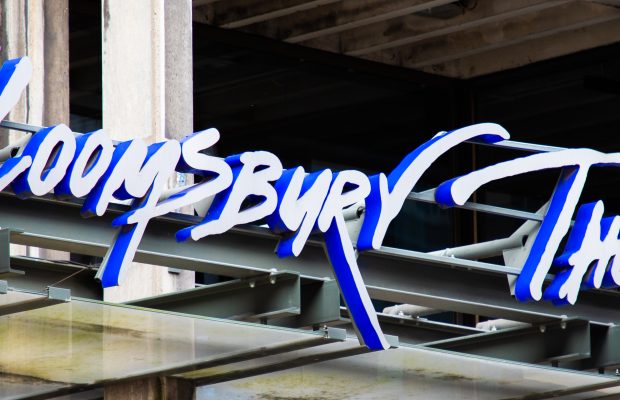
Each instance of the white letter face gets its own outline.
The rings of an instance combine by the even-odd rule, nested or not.
[[[620,220],[619,216],[603,218],[604,208],[603,202],[599,201],[583,205],[578,210],[574,225],[569,236],[565,250],[554,262],[554,266],[563,269],[555,275],[554,279],[544,292],[544,299],[549,300],[556,304],[575,304],[580,290],[584,288],[594,288],[618,286],[620,281],[615,280],[614,271],[615,258],[620,250]]]
[[[297,168],[285,171],[275,185],[275,189],[278,194],[278,205],[276,211],[267,220],[269,227],[275,232],[280,233],[295,232],[279,241],[276,253],[281,257],[299,256],[315,225],[330,187],[332,179],[332,174],[330,170],[325,170],[307,175],[302,166]]]
[[[113,244],[106,255],[101,266],[96,274],[104,287],[116,286],[123,278],[133,258],[149,221],[154,215],[154,210],[162,192],[179,159],[181,151],[179,143],[173,140],[150,145],[144,163],[133,164],[134,168],[124,172],[125,180],[118,191],[123,195],[129,195],[136,199],[132,205],[132,210],[115,219],[112,225],[119,226],[126,226],[119,230]],[[140,216],[129,223],[128,219],[135,215]]]
[[[505,129],[497,124],[483,123],[466,127],[449,132],[441,132],[406,156],[401,162],[389,175],[379,174],[370,177],[371,192],[366,201],[365,217],[357,243],[359,250],[379,249],[382,243],[390,223],[399,213],[404,202],[424,172],[442,155],[452,148],[467,140],[478,138],[486,142],[495,142],[508,139],[509,135]]]
[[[324,234],[327,252],[343,298],[351,315],[356,330],[361,341],[369,348],[373,350],[380,350],[387,349],[389,345],[382,332],[371,300],[366,288],[358,266],[355,251],[347,230],[342,212],[343,208],[364,200],[370,191],[370,184],[366,175],[358,171],[343,171],[335,174],[328,194],[318,219],[318,227]],[[348,192],[343,191],[348,184],[357,186]]]
[[[28,57],[23,57],[10,60],[4,62],[0,71],[0,122],[4,119],[19,100],[20,96],[28,84],[32,76],[32,66]]]
[[[220,234],[239,224],[254,222],[273,213],[277,204],[277,194],[270,182],[277,180],[282,175],[282,166],[278,158],[271,153],[262,151],[256,152],[247,152],[240,155],[228,157],[226,161],[230,166],[233,172],[233,183],[228,189],[216,196],[205,218],[201,224],[184,229],[177,233],[177,240],[185,240],[190,237],[195,240],[214,234]],[[242,206],[245,201],[251,198],[260,199],[259,203],[242,210]]]
[[[86,198],[82,210],[82,215],[87,216],[97,215],[102,216],[105,212],[109,204],[115,196],[119,199],[130,199],[131,195],[121,190],[126,178],[128,171],[139,171],[143,164],[147,156],[147,146],[142,140],[137,139],[120,143],[116,147],[112,155],[112,159],[105,173]],[[134,185],[129,185],[133,189]]]
[[[542,299],[544,281],[551,268],[554,256],[563,238],[570,228],[570,222],[585,183],[589,169],[593,165],[609,165],[620,166],[620,153],[605,154],[589,149],[570,149],[560,151],[536,154],[500,163],[448,181],[440,185],[435,194],[438,203],[448,206],[463,204],[476,189],[491,181],[530,172],[553,168],[562,168],[562,173],[539,231],[515,285],[515,297],[522,301]]]
[[[232,171],[226,162],[222,159],[200,153],[215,144],[220,138],[219,132],[215,129],[197,132],[184,138],[180,141],[181,147],[181,157],[176,168],[177,172],[192,173],[209,179],[191,186],[158,203],[154,211],[153,217],[163,215],[185,206],[194,204],[214,196],[229,187],[232,182]],[[128,223],[133,223],[140,218],[137,213],[128,218]]]
[[[67,126],[62,124],[54,127],[45,128],[35,134],[30,140],[24,149],[22,157],[27,156],[31,157],[33,161],[28,171],[19,176],[13,183],[13,189],[19,197],[42,196],[52,191],[57,184],[62,180],[74,156],[76,148],[76,142],[73,134]]]
[[[76,153],[77,155],[68,168],[66,175],[55,189],[56,196],[65,197],[72,196],[76,198],[80,198],[89,194],[107,170],[111,162],[114,149],[113,143],[102,130],[98,130],[81,136],[76,139],[77,148]]]

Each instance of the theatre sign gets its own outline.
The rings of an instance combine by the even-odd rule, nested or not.
[[[52,194],[60,199],[83,198],[82,216],[87,217],[103,216],[112,200],[129,200],[130,209],[112,221],[117,231],[97,275],[104,287],[121,285],[150,219],[211,198],[212,204],[201,223],[176,231],[177,241],[199,240],[211,235],[223,233],[235,226],[266,219],[270,229],[281,236],[276,252],[279,257],[299,256],[312,232],[320,232],[324,235],[328,257],[361,342],[374,351],[389,347],[378,323],[377,316],[359,270],[355,252],[380,248],[389,225],[424,172],[442,155],[459,144],[472,139],[492,143],[509,139],[509,132],[495,123],[482,123],[447,132],[440,132],[408,155],[389,173],[370,176],[356,170],[305,172],[302,166],[286,169],[272,152],[256,151],[220,158],[205,154],[220,138],[215,128],[193,133],[180,140],[169,140],[148,145],[138,138],[116,144],[100,130],[82,135],[73,133],[65,124],[47,127],[35,133],[24,147],[0,166],[0,190],[10,189],[21,199]],[[620,286],[620,259],[614,258],[620,250],[620,216],[604,217],[603,201],[579,206],[572,229],[571,224],[590,166],[620,166],[620,153],[606,154],[589,149],[566,149],[509,160],[445,182],[435,192],[435,202],[447,206],[463,205],[477,189],[489,182],[525,173],[553,168],[561,169],[561,175],[528,256],[516,281],[515,296],[520,301],[548,300],[556,304],[575,303],[581,289]],[[32,67],[27,57],[6,61],[0,71],[0,121],[4,118],[16,103],[31,78]],[[346,229],[343,209],[364,202],[365,216],[358,239],[353,243]],[[176,172],[196,174],[204,179],[198,183],[183,187],[167,197],[163,195],[169,176]],[[561,242],[569,234],[565,250],[556,257]],[[552,268],[555,274],[550,284],[544,282]]]

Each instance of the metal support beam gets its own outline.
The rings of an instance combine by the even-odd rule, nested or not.
[[[476,334],[458,338],[439,341],[424,344],[425,347],[441,349],[487,357],[530,363],[546,363],[587,359],[591,354],[590,325],[588,321],[580,320],[567,320],[531,327],[507,329],[499,331]]]
[[[336,280],[330,280],[321,281],[315,280],[301,279],[301,313],[298,315],[271,320],[267,323],[270,325],[285,326],[294,328],[311,327],[315,328],[340,319],[340,293]]]
[[[604,323],[620,323],[620,310],[616,305],[620,298],[620,293],[606,290],[593,290],[580,293],[580,299],[574,306],[559,308],[548,302],[518,302],[510,294],[505,275],[519,273],[519,269],[492,264],[430,255],[425,253],[388,248],[377,251],[362,252],[358,260],[360,270],[372,298],[435,308],[527,322],[538,322],[559,319],[564,315]],[[239,278],[270,272],[274,266],[281,270],[296,271],[304,278],[319,280],[333,276],[321,242],[311,239],[300,256],[280,259],[273,252],[279,237],[264,228],[246,226],[235,228],[221,235],[214,236],[195,242],[178,243],[175,238],[175,231],[199,222],[201,218],[178,214],[172,214],[150,221],[135,258],[137,262],[169,266]],[[2,193],[0,204],[0,220],[4,226],[22,230],[21,234],[12,236],[12,242],[103,257],[113,238],[115,231],[111,223],[113,218],[126,208],[119,206],[111,207],[106,215],[86,221],[79,215],[79,204],[42,199],[22,200]]]
[[[586,359],[570,362],[562,362],[558,365],[563,368],[582,370],[598,370],[608,368],[614,369],[620,367],[620,326],[593,325],[591,328],[591,356]]]
[[[44,292],[48,286],[58,284],[62,282],[61,286],[70,290],[73,296],[98,300],[103,300],[103,290],[100,283],[94,278],[97,270],[97,265],[85,265],[68,261],[55,261],[23,256],[13,256],[11,259],[11,265],[17,267],[26,274],[13,276],[9,280],[11,287],[21,290],[36,292]]]
[[[143,307],[190,314],[238,320],[248,320],[252,321],[272,319],[301,314],[300,278],[298,274],[286,272],[271,272],[273,273],[254,276],[200,287],[126,302],[126,304]]]
[[[545,216],[539,214],[525,211],[517,210],[496,206],[472,202],[466,202],[461,206],[456,206],[459,208],[502,216],[527,220],[542,221]],[[435,197],[435,189],[431,189],[423,192],[412,192],[407,196],[407,200],[419,201],[429,203],[436,204]]]
[[[383,332],[387,335],[398,337],[400,343],[405,343],[411,345],[416,345],[443,340],[456,338],[483,333],[480,329],[429,320],[424,318],[419,318],[404,316],[395,316],[382,313],[377,314]],[[344,307],[341,321],[344,323],[338,326],[347,330],[350,335],[354,335],[355,331],[347,316],[349,315]]]
[[[7,304],[0,306],[0,316],[8,315],[12,314],[41,308],[51,306],[53,305],[70,301],[71,297],[71,292],[67,289],[52,287],[47,288],[47,296],[42,296],[22,301]]]
[[[10,243],[11,229],[0,229],[0,278],[6,278],[25,274],[24,271],[12,269],[11,259],[10,254]]]
[[[315,327],[340,318],[340,295],[337,284],[334,280],[321,281],[301,279],[299,274],[282,271],[239,279],[172,293],[132,301],[125,303],[131,305],[189,314],[248,321],[259,321],[277,326],[297,327]]]

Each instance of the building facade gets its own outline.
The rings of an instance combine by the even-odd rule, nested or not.
[[[620,5],[617,1],[290,0],[6,0],[0,2],[0,115],[0,397],[15,399],[212,399],[392,399],[588,399],[620,397],[617,268],[619,195],[616,191],[617,126],[620,119]]]

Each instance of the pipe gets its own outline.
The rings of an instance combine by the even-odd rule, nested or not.
[[[513,328],[530,327],[531,324],[523,322],[515,321],[506,319],[495,319],[477,323],[475,328],[487,331],[495,331],[505,329]]]
[[[506,250],[522,247],[528,235],[518,236],[512,236],[505,238],[467,245],[454,248],[448,248],[428,253],[432,255],[451,257],[465,259],[474,260],[487,258],[500,255]]]
[[[443,311],[432,308],[415,305],[407,304],[401,304],[384,308],[382,313],[397,316],[403,316],[420,317],[441,312]]]

